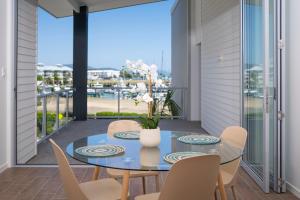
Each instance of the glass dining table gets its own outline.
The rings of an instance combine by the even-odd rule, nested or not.
[[[228,163],[240,158],[242,156],[243,150],[234,146],[226,141],[220,140],[220,142],[213,144],[206,144],[202,145],[196,144],[190,144],[184,143],[178,140],[179,137],[189,135],[199,135],[199,133],[193,132],[173,131],[161,130],[161,141],[158,147],[143,147],[140,143],[138,139],[122,139],[106,134],[98,134],[85,137],[68,144],[66,151],[69,156],[77,160],[87,164],[105,168],[119,169],[124,170],[123,181],[123,186],[121,198],[123,200],[127,199],[129,183],[130,170],[139,171],[169,171],[173,165],[164,159],[166,155],[175,152],[198,152],[202,154],[216,154],[220,156],[221,160],[221,165]],[[85,156],[76,152],[76,149],[88,146],[100,145],[102,144],[110,144],[124,147],[125,151],[121,154],[107,157],[94,157]],[[227,199],[221,174],[218,177],[218,185],[221,196],[221,199]]]

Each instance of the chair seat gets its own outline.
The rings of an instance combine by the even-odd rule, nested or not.
[[[135,200],[158,200],[159,198],[160,193],[152,193],[150,194],[142,195],[135,197]]]
[[[152,176],[156,176],[160,174],[158,172],[148,171],[130,171],[130,177],[137,177]],[[124,174],[124,171],[122,170],[108,168],[107,171],[107,173],[111,176],[115,178],[122,178]]]
[[[87,182],[79,184],[80,187],[89,200],[117,200],[121,198],[121,194],[122,188],[121,184],[115,180],[110,178],[105,178],[107,179],[102,179],[100,180]]]

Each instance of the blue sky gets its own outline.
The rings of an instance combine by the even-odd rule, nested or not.
[[[156,63],[160,68],[162,51],[164,51],[164,63],[163,70],[170,70],[171,60],[171,21],[170,10],[175,0],[170,0],[162,2],[142,5],[94,13],[89,14],[89,66],[98,67],[111,67],[118,68],[125,64],[126,59],[136,60],[137,59],[142,59],[149,64]],[[38,28],[38,61],[47,65],[51,65],[60,63],[65,64],[72,63],[73,31],[73,21],[72,17],[63,18],[57,19],[41,9],[39,9]]]

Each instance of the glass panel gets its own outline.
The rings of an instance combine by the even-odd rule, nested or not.
[[[126,88],[120,90],[120,115],[122,116],[126,116],[131,117],[138,116],[142,114],[147,114],[148,112],[148,108],[147,103],[143,102],[136,104],[134,100],[138,94],[139,93],[133,92],[132,88]]]
[[[155,88],[153,88],[153,96],[155,108],[155,113],[160,115],[164,117],[180,117],[183,113],[182,108],[183,102],[183,98],[182,89]],[[146,102],[141,102],[136,105],[134,99],[138,95],[144,95],[140,93],[134,93],[130,92],[126,89],[122,89],[120,92],[120,116],[137,116],[141,114],[147,114],[148,110]]]
[[[43,99],[41,97],[37,97],[37,128],[36,126],[37,134],[37,138],[39,141],[42,137],[42,133],[43,121]]]
[[[68,95],[68,112],[69,110],[68,115],[68,119],[69,121],[73,120],[73,90],[70,90],[68,93],[69,97]]]
[[[246,150],[244,160],[248,165],[261,180],[263,180],[263,165],[264,163],[263,158],[264,146],[263,142],[264,126],[263,114],[264,110],[264,65],[263,67],[264,59],[263,57],[264,53],[263,16],[263,11],[262,0],[246,0],[244,6],[244,29],[243,62],[243,69],[244,81],[243,85],[244,103],[244,126],[248,131],[248,137]]]
[[[88,100],[87,98],[88,106],[88,116],[95,117],[95,116],[99,117],[112,116],[117,115],[118,109],[118,94],[117,89],[111,88],[96,89],[94,88],[88,88]]]
[[[192,151],[207,154],[215,154],[219,155],[221,159],[220,163],[225,164],[241,157],[242,151],[243,150],[223,140],[218,143],[209,145],[195,145],[183,143],[177,140],[178,137],[194,134],[193,132],[167,131],[162,130],[160,135],[161,137],[161,143],[156,147],[149,148],[141,146],[140,141],[133,139],[129,141],[128,140],[116,139],[106,134],[102,134],[94,135],[82,138],[71,143],[65,148],[68,155],[82,162],[103,167],[109,167],[130,170],[140,170],[167,171],[172,167],[164,160],[164,156],[171,153]],[[91,157],[83,156],[77,153],[74,153],[77,148],[99,144],[113,144],[123,146],[126,148],[125,152],[117,156],[112,156],[108,158]],[[128,162],[124,162],[124,160],[128,160]]]
[[[46,97],[47,105],[46,103],[47,111],[46,129],[46,134],[48,135],[52,133],[56,130],[57,127],[56,122],[56,100],[57,102],[56,96],[48,96]]]
[[[65,125],[68,121],[67,116],[67,95],[64,91],[59,97],[59,118],[58,116],[59,120],[59,127],[61,127]]]
[[[277,111],[277,105],[274,92],[275,91],[277,79],[276,78],[277,74],[276,65],[277,67],[276,56],[276,31],[275,20],[276,22],[275,16],[276,18],[275,11],[276,9],[274,0],[270,0],[269,3],[269,15],[270,13],[269,26],[270,31],[269,38],[270,40],[269,51],[270,49],[269,56],[270,63],[269,68],[269,78],[268,82],[269,94],[269,109],[268,107],[269,113],[269,128],[270,142],[269,140],[270,148],[270,177],[271,175],[270,180],[275,184],[277,184],[277,174],[275,173],[276,169],[275,166],[276,166],[275,162],[278,160],[273,158],[278,154],[274,153],[277,151],[277,137],[276,139],[277,133],[277,115],[276,117]],[[274,190],[276,187],[276,185],[274,185]]]
[[[275,185],[277,181],[276,165],[277,147],[277,120],[276,111],[277,111],[275,95],[276,83],[276,38],[275,13],[276,9],[274,0],[266,1],[269,5],[269,10],[267,10],[269,17],[267,27],[263,27],[264,15],[264,11],[263,0],[246,0],[244,6],[244,30],[243,53],[244,97],[244,125],[247,129],[249,134],[244,161],[263,182],[264,190],[268,192],[269,184],[269,171],[270,173],[270,179]],[[266,55],[263,48],[265,48],[264,33],[265,28],[269,28],[269,35],[267,36],[269,44],[267,47],[269,51]],[[264,96],[264,88],[266,88],[267,96]],[[269,149],[264,148],[268,143]],[[269,106],[264,110],[264,105]],[[265,59],[269,59],[269,62],[265,62]],[[268,63],[268,66],[264,66],[264,63]],[[268,138],[268,141],[263,140]],[[268,103],[266,105],[264,101]]]
[[[183,112],[184,98],[183,94],[184,90],[182,89],[177,89],[159,88],[161,89],[156,89],[153,94],[155,99],[157,99],[159,103],[157,107],[157,112],[160,114],[165,117],[178,117],[183,116]]]

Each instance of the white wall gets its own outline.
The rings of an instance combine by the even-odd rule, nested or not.
[[[179,0],[173,9],[171,14],[172,16],[171,24],[172,38],[171,36],[172,44],[172,60],[171,58],[172,66],[172,85],[176,87],[187,87],[188,85],[188,43],[188,0]]]
[[[185,107],[187,119],[193,121],[201,121],[203,127],[210,133],[214,135],[219,135],[224,128],[230,125],[240,125],[240,0],[234,0],[222,1],[216,0],[178,0],[176,5],[172,13],[172,82],[174,86],[181,87],[189,87],[185,96],[187,101]]]
[[[194,121],[201,121],[201,102],[200,104],[201,98],[201,78],[200,80],[201,74],[200,44],[201,40],[201,1],[197,0],[190,0],[190,13],[189,17],[190,21],[190,55],[189,60],[190,58],[189,69],[189,81],[190,99],[189,103],[190,107],[189,111],[189,120]]]
[[[240,125],[240,55],[240,0],[228,0],[224,1],[214,0],[202,0],[201,11],[201,45],[202,49],[201,66],[201,120],[203,128],[213,135],[219,135],[225,127],[232,125]]]
[[[17,160],[18,164],[24,164],[37,153],[36,134],[36,77],[37,69],[36,71],[37,55],[37,0],[18,0],[18,36],[17,59],[17,67],[16,71],[17,75]]]
[[[286,141],[286,176],[288,189],[290,190],[300,198],[300,147],[300,106],[300,22],[299,24],[300,14],[299,10],[300,6],[300,0],[290,0],[286,2],[286,22],[287,28],[286,43],[287,57],[286,55],[287,63],[286,67],[287,71],[287,75],[286,79],[287,85],[287,103],[286,124],[287,128],[286,132],[287,136]]]
[[[0,16],[0,28],[1,26],[0,33],[0,94],[6,94],[6,81],[5,77],[2,76],[2,70],[6,67],[7,61],[7,47],[6,43],[7,37],[6,29],[7,25],[7,13],[6,8],[7,2],[5,1],[0,1],[0,12],[2,16],[1,18]],[[7,163],[6,150],[6,136],[7,132],[6,127],[6,99],[4,98],[0,98],[0,172],[5,168]]]
[[[13,153],[12,149],[13,121],[13,106],[14,102],[13,98],[13,83],[14,55],[13,57],[14,45],[13,41],[14,39],[14,28],[13,24],[14,16],[14,1],[10,0],[2,0],[0,3],[0,11],[1,15],[0,20],[0,77],[0,92],[1,96],[0,101],[0,173],[7,167],[11,166],[12,162]]]
[[[171,37],[172,43],[172,56],[171,60],[172,80],[172,86],[180,88],[188,88],[188,77],[189,55],[189,41],[188,18],[188,0],[178,0],[173,7],[171,15],[172,15],[171,25],[172,39]],[[185,117],[187,117],[188,110],[188,106],[187,100],[189,99],[187,93],[189,92],[185,91],[185,105],[181,105],[185,111]],[[180,105],[181,103],[181,93],[175,93],[175,99]]]

